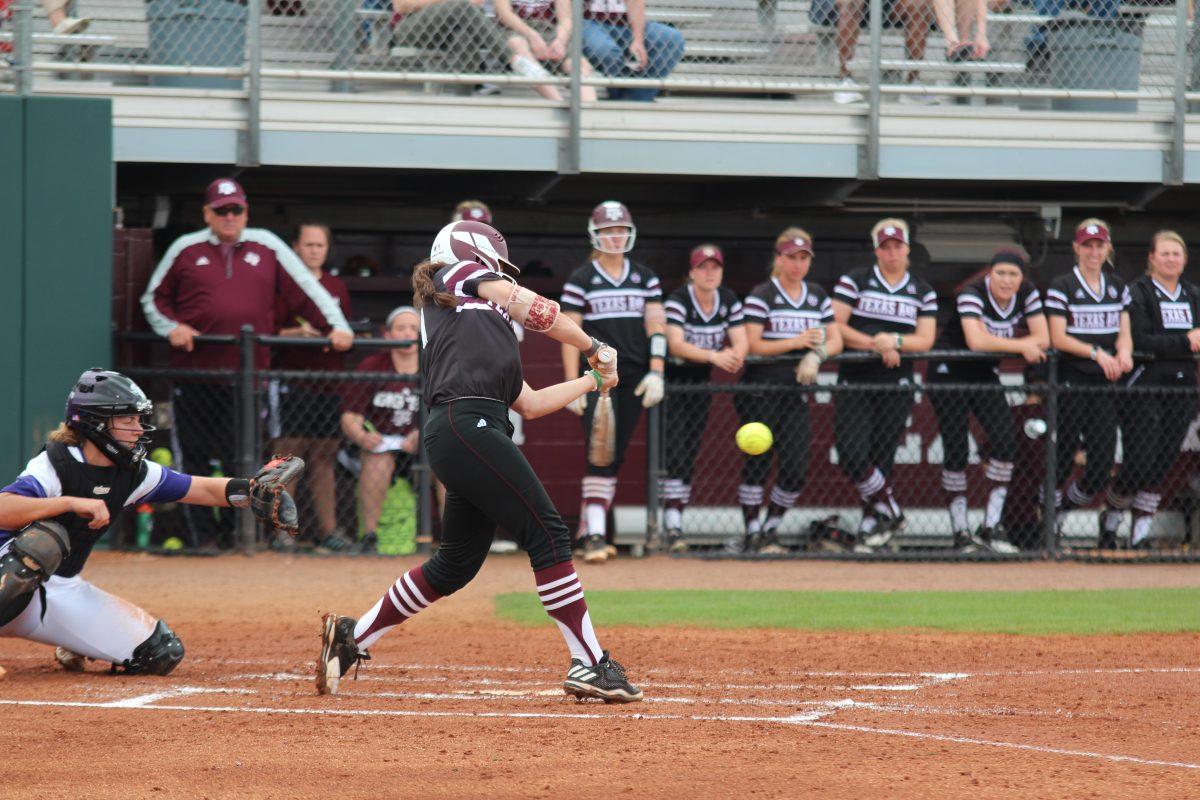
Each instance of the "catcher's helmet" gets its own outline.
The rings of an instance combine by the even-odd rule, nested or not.
[[[509,260],[507,244],[502,234],[490,225],[474,220],[454,221],[443,227],[436,237],[431,249],[430,260],[436,264],[454,264],[464,261],[474,261],[495,272],[501,273],[508,269],[519,274],[520,269]]]
[[[588,232],[592,247],[596,250],[606,253],[628,253],[633,249],[636,238],[636,229],[631,214],[625,205],[617,201],[605,201],[594,208],[588,221]],[[617,246],[610,241],[612,237],[602,232],[606,229],[618,227],[627,229],[627,235],[623,246]]]
[[[132,379],[117,372],[95,367],[84,372],[75,384],[67,400],[65,418],[66,425],[91,441],[116,464],[135,470],[146,455],[149,442],[148,434],[156,429],[149,424],[154,405]],[[119,442],[110,434],[110,419],[132,415],[138,415],[142,421],[142,434],[132,447]]]

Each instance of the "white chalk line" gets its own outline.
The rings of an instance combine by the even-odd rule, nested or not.
[[[1200,764],[1152,759],[1120,754],[1110,754],[1037,745],[822,721],[833,710],[816,710],[782,717],[761,716],[654,714],[608,715],[623,719],[708,722],[744,722],[789,725],[980,746],[1149,766],[1200,770]],[[108,709],[118,707],[129,710],[145,710],[213,713],[242,713],[288,715],[435,718],[534,719],[599,719],[594,713],[411,710],[395,709],[339,709],[168,705],[156,704],[121,705],[75,701],[0,700],[0,705]],[[202,687],[180,687],[198,693],[205,691]]]

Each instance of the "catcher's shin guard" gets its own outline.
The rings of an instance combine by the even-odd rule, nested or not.
[[[142,643],[135,648],[131,657],[119,665],[113,664],[113,670],[117,671],[118,667],[126,674],[149,674],[163,676],[168,675],[184,658],[184,648],[181,641],[162,620],[158,620],[152,634]]]

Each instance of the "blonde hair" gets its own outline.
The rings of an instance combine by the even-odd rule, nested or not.
[[[1156,251],[1159,244],[1164,241],[1176,242],[1183,249],[1185,264],[1187,257],[1187,246],[1185,241],[1181,235],[1174,230],[1166,229],[1162,229],[1154,233],[1151,239],[1147,259],[1147,275],[1151,270],[1150,256]]]
[[[790,226],[780,233],[775,240],[774,248],[776,248],[772,257],[770,276],[777,279],[780,271],[777,265],[778,254],[777,249],[783,242],[798,238],[802,238],[806,240],[812,245],[813,239],[809,233],[804,229],[797,226]]]
[[[1108,253],[1105,261],[1111,266],[1115,264],[1115,249],[1111,241],[1111,226],[1105,221],[1097,217],[1092,217],[1083,220],[1075,226],[1075,233],[1089,226],[1100,226],[1109,232],[1110,238],[1108,242]]]
[[[870,242],[874,248],[876,239],[880,230],[886,227],[895,227],[903,230],[907,242],[911,241],[910,229],[908,224],[905,220],[898,218],[886,218],[877,222],[870,231]]]
[[[46,441],[65,444],[69,446],[82,446],[83,442],[82,436],[76,431],[68,427],[65,422],[59,424],[55,429],[48,434]]]

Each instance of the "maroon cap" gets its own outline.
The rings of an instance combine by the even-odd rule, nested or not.
[[[804,237],[797,236],[777,243],[776,248],[776,253],[780,255],[789,255],[793,253],[802,251],[811,254],[815,254],[811,240]]]
[[[248,208],[248,203],[244,191],[238,182],[229,178],[221,178],[212,182],[208,187],[205,194],[205,205],[214,209],[232,205],[240,205]]]
[[[894,225],[888,225],[879,229],[875,236],[874,247],[880,247],[889,240],[893,240],[908,244],[908,235],[904,228]]]
[[[629,227],[633,225],[632,215],[624,204],[616,201],[605,201],[594,208],[590,217],[589,226],[590,230],[622,226]]]
[[[1074,242],[1080,244],[1093,239],[1098,239],[1107,243],[1111,241],[1110,233],[1107,227],[1101,224],[1090,224],[1076,229]]]
[[[690,269],[694,269],[707,260],[712,260],[717,262],[719,266],[724,266],[723,254],[721,250],[718,246],[711,244],[703,244],[696,247],[691,251],[689,259]]]
[[[463,210],[455,215],[454,221],[462,221],[464,220],[480,222],[491,225],[493,219],[489,210],[484,207],[472,207]]]

